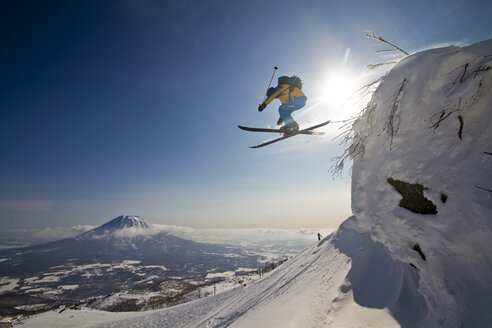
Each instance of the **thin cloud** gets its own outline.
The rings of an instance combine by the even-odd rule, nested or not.
[[[94,228],[93,226],[83,225],[79,225],[71,227],[62,227],[38,229],[9,229],[0,231],[0,248],[26,246],[45,243],[49,242],[78,236],[79,235]]]
[[[32,238],[39,240],[51,241],[68,238],[74,237],[89,230],[93,229],[93,227],[88,225],[79,225],[74,227],[66,228],[61,227],[55,228],[46,228],[39,230],[34,230],[34,233],[32,234]]]
[[[47,212],[52,211],[54,205],[54,201],[38,200],[0,200],[0,209],[5,210],[15,211],[30,212]]]

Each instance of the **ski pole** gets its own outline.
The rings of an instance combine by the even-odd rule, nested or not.
[[[274,69],[271,79],[267,88],[267,90],[265,94],[265,96],[262,102],[262,103],[266,100],[268,92],[268,90],[270,87],[272,82],[277,69],[278,69],[278,66],[275,66]]]

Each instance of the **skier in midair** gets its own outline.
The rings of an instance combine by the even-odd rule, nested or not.
[[[280,118],[278,119],[277,124],[281,128],[258,128],[238,125],[238,128],[247,131],[255,132],[278,133],[284,133],[279,137],[251,147],[249,148],[260,148],[281,141],[299,134],[308,135],[321,135],[325,132],[315,132],[314,130],[318,129],[330,123],[329,120],[318,124],[300,129],[298,123],[292,118],[292,113],[304,107],[306,103],[307,99],[306,95],[302,92],[302,82],[300,78],[294,75],[290,77],[286,76],[281,76],[278,80],[278,86],[274,88],[270,86],[278,67],[275,65],[274,70],[263,101],[258,107],[258,111],[262,112],[273,100],[278,98],[282,103],[278,110]]]
[[[300,109],[306,105],[307,98],[302,91],[302,82],[300,78],[296,76],[289,77],[285,76],[278,77],[278,86],[269,88],[267,92],[267,97],[262,104],[259,105],[258,110],[260,112],[264,110],[269,103],[278,98],[282,103],[278,109],[280,118],[277,122],[279,126],[283,124],[285,125],[280,128],[284,133],[289,134],[295,133],[300,130],[297,122],[292,117],[292,113]]]

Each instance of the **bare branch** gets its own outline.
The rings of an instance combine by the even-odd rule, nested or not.
[[[476,70],[474,71],[475,75],[474,73],[474,78],[477,78],[475,77],[479,74],[478,73],[490,70],[492,68],[489,66],[487,66],[483,68],[481,67],[480,67]]]
[[[458,134],[460,140],[462,140],[462,134],[464,125],[464,121],[462,116],[460,115],[458,115],[458,119],[460,123],[460,126]]]
[[[439,127],[440,123],[452,115],[457,112],[461,112],[470,108],[478,101],[483,84],[481,79],[475,92],[468,98],[463,101],[461,96],[457,105],[448,105],[432,115],[430,119],[432,125],[429,127],[435,130]],[[455,85],[459,81],[462,85],[472,74],[475,79],[478,74],[492,70],[492,67],[487,65],[484,61],[474,63],[466,63],[457,67],[449,72],[448,74],[455,72],[459,69],[461,69],[452,84]],[[458,118],[460,122],[460,129],[458,135],[461,140],[464,121],[463,123],[463,118],[460,114]]]
[[[380,42],[388,45],[392,47],[396,50],[401,52],[407,56],[410,54],[397,46],[387,41],[380,36],[376,36],[374,32],[375,31],[366,31],[366,35],[365,36],[370,39],[374,39]]]
[[[356,93],[360,93],[361,97],[363,98],[369,94],[374,92],[375,88],[384,78],[384,76],[382,76],[372,82],[365,85],[354,92]]]
[[[479,186],[474,186],[477,188],[485,191],[490,192],[492,193],[492,190],[484,188]]]
[[[469,68],[469,63],[467,63],[459,67],[464,67],[462,72],[461,76],[458,76],[455,80],[453,83],[453,85],[458,81],[458,77],[459,77],[459,82],[462,83],[464,82],[462,81],[464,81],[467,70],[468,66]]]
[[[399,50],[395,49],[382,49],[380,50],[375,50],[376,53],[389,52],[394,52]]]
[[[460,97],[457,108],[454,109],[447,112],[448,108],[450,107],[446,107],[440,111],[436,113],[431,116],[431,123],[432,123],[438,115],[439,117],[436,122],[431,125],[431,127],[435,130],[439,127],[440,123],[446,119],[451,115],[456,112],[462,110],[461,106],[461,102],[462,100]]]
[[[389,113],[388,118],[383,128],[383,131],[385,131],[389,134],[390,138],[390,148],[391,150],[394,135],[395,135],[399,128],[399,115],[396,115],[399,104],[401,98],[401,94],[406,83],[406,78],[404,78],[397,93],[396,93],[394,102],[392,107]]]
[[[466,73],[468,68],[470,67],[470,68],[475,74],[474,73],[474,78],[476,78],[479,73],[491,70],[492,68],[486,64],[488,61],[481,60],[483,61],[472,63],[466,63],[457,67],[449,72],[448,74],[450,74],[461,68],[463,68],[463,70],[461,74],[457,76],[453,83],[454,85],[459,79],[460,83],[464,83]],[[478,67],[475,70],[474,69],[473,71],[474,67]],[[481,66],[484,65],[486,66]]]
[[[351,158],[353,159],[360,155],[363,156],[365,148],[365,137],[356,134],[353,127],[353,124],[362,118],[364,114],[368,113],[370,117],[371,112],[375,109],[374,105],[370,106],[366,106],[357,116],[347,120],[343,121],[344,125],[339,130],[344,130],[332,140],[341,139],[339,145],[346,145],[351,144],[344,151],[342,155],[337,157],[331,158],[333,163],[329,171],[334,178],[341,175],[344,167],[344,163],[346,159]]]
[[[341,176],[344,167],[344,163],[347,158],[354,158],[361,154],[363,154],[364,150],[364,146],[362,142],[360,141],[356,143],[347,148],[342,155],[334,158],[332,160],[334,163],[331,167],[329,171],[332,175],[333,177],[340,176]]]
[[[394,64],[398,63],[395,61],[391,61],[393,62],[388,62],[382,63],[371,65],[367,65],[368,68],[372,70],[378,67],[386,65]]]

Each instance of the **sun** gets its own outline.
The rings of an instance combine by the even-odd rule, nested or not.
[[[317,113],[317,115],[333,120],[344,120],[350,118],[360,111],[361,98],[356,91],[360,88],[361,80],[361,75],[354,72],[345,67],[334,69],[326,70],[315,83],[316,87],[312,89],[312,93],[310,99],[311,106],[310,111],[312,114]]]
[[[341,109],[349,104],[353,100],[354,96],[357,86],[357,78],[352,74],[348,71],[334,71],[327,74],[324,78],[322,85],[322,97],[325,102],[332,107],[335,107]]]

